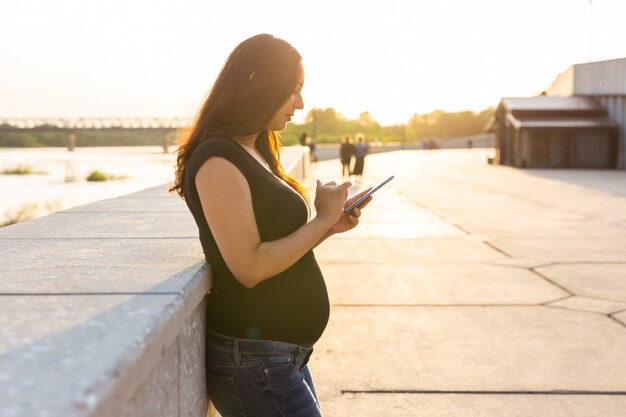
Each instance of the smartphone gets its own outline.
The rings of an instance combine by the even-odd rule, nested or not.
[[[348,213],[353,209],[358,206],[371,195],[390,181],[396,176],[392,175],[365,194],[360,198],[349,206],[343,209],[344,212]]]

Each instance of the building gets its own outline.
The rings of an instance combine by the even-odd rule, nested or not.
[[[618,127],[608,116],[606,109],[595,99],[590,97],[552,97],[541,96],[529,98],[503,98],[496,109],[488,129],[496,134],[496,163],[520,167],[615,168],[617,163]]]
[[[574,65],[558,76],[543,96],[527,98],[503,98],[486,128],[496,135],[496,163],[522,167],[565,167],[626,169],[626,58],[613,60]]]

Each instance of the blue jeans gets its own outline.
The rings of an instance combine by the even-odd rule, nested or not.
[[[206,366],[207,387],[209,398],[222,417],[321,417],[320,409],[310,373],[306,365],[314,348],[282,342],[263,340],[237,339],[207,331]]]

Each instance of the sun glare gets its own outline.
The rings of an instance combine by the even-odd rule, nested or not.
[[[477,111],[496,104],[502,96],[532,96],[547,87],[558,74],[577,62],[626,57],[626,26],[620,21],[626,13],[626,2],[618,0],[595,0],[591,9],[588,0],[468,1],[459,0],[439,1],[306,1],[297,3],[275,0],[261,3],[232,1],[221,4],[189,0],[178,2],[116,1],[103,3],[92,1],[47,2],[42,0],[30,0],[3,5],[3,15],[8,16],[0,30],[4,75],[0,80],[0,116],[81,116],[85,115],[158,116],[191,116],[197,109],[230,50],[245,37],[262,32],[272,33],[291,42],[303,55],[307,75],[301,119],[310,109],[332,107],[350,119],[367,110],[382,124],[404,123],[415,113],[425,113],[436,109]]]

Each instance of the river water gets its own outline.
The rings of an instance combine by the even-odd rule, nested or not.
[[[163,153],[163,147],[100,147],[78,148],[71,152],[64,148],[5,148],[0,150],[0,225],[20,211],[31,213],[36,217],[90,202],[115,197],[173,181],[175,157],[172,146],[169,153]],[[86,177],[94,170],[125,178],[100,182],[87,182]],[[6,171],[21,165],[42,173],[27,175],[2,175]]]

